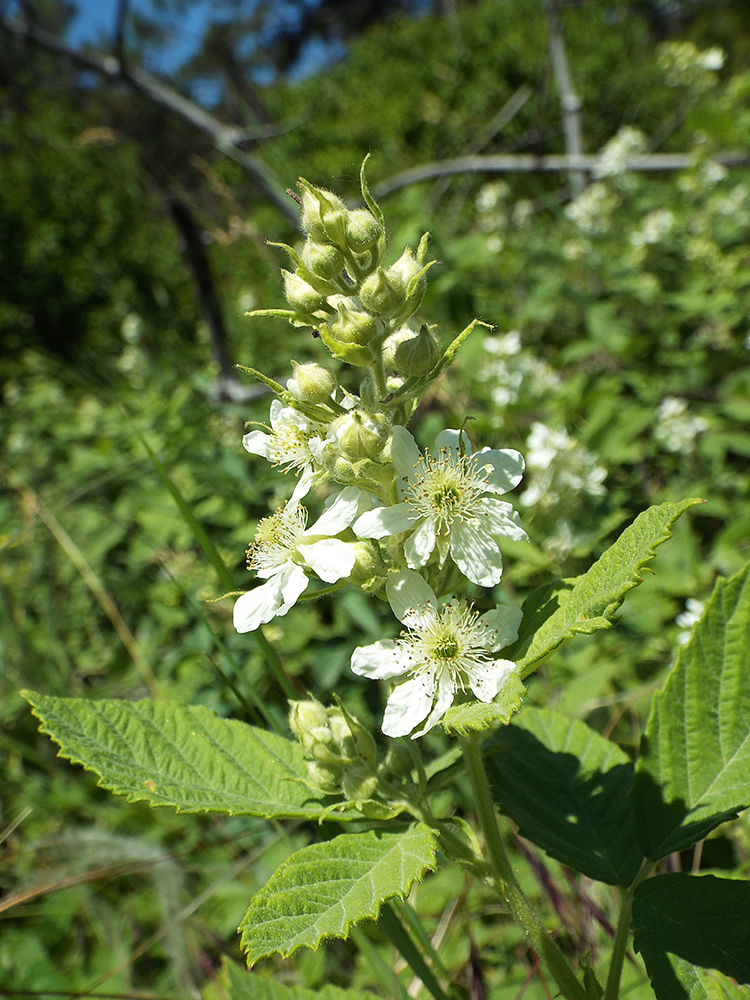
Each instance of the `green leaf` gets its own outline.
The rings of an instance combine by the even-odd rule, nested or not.
[[[641,847],[655,861],[674,851],[685,849],[705,836],[711,830],[750,804],[750,653],[747,646],[750,635],[750,565],[730,579],[719,581],[699,623],[695,626],[689,643],[681,649],[663,690],[655,695],[640,752],[633,795]]]
[[[153,805],[173,806],[180,812],[214,812],[270,818],[275,817],[320,818],[332,799],[318,796],[306,786],[307,768],[300,744],[238,721],[220,718],[207,708],[164,702],[89,701],[84,699],[48,697],[31,692],[23,692],[42,724],[39,728],[59,744],[61,755],[98,774],[100,785],[134,801],[144,800]],[[337,812],[337,819],[348,818]]]
[[[377,1000],[374,994],[360,990],[341,989],[329,983],[312,989],[301,986],[284,985],[272,979],[255,974],[234,963],[225,960],[223,975],[229,1000]]]
[[[616,614],[627,592],[642,582],[642,570],[655,555],[655,548],[671,537],[670,527],[684,511],[702,501],[696,497],[677,503],[665,503],[642,512],[619,538],[584,575],[573,579],[558,581],[534,591],[523,605],[524,614],[517,642],[504,651],[504,655],[518,664],[522,678],[529,674],[535,665],[568,638],[576,634],[591,634],[598,630],[612,627],[618,621]]]
[[[453,706],[443,716],[441,723],[447,734],[465,736],[474,731],[485,731],[496,723],[507,724],[515,713],[520,709],[526,690],[517,672],[513,672],[509,676],[495,700],[488,704],[476,702]]]
[[[499,808],[518,825],[520,833],[567,866],[605,883],[626,886],[633,881],[643,860],[636,843],[629,801],[629,793],[633,778],[633,766],[623,751],[580,721],[568,719],[551,711],[527,707],[509,727],[499,730],[484,747],[488,774]]]
[[[716,970],[740,983],[750,983],[750,885],[745,881],[718,878],[711,875],[666,874],[647,880],[636,889],[633,906],[634,947],[642,954],[658,1000],[716,1000],[726,994],[710,970]],[[747,991],[735,994],[747,997]]]
[[[249,964],[274,953],[287,957],[301,947],[316,948],[323,937],[346,937],[351,925],[369,918],[377,918],[381,903],[394,896],[407,896],[413,882],[435,867],[435,836],[426,825],[418,823],[401,832],[372,831],[356,834],[343,834],[328,842],[311,845],[295,853],[280,865],[265,887],[254,898],[241,924],[242,944],[247,951]]]

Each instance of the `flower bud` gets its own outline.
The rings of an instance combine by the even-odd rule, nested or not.
[[[440,346],[426,324],[423,324],[419,333],[402,339],[395,346],[392,352],[392,367],[400,374],[408,376],[423,376],[431,372],[439,360],[442,354]]]
[[[384,585],[388,572],[377,544],[371,540],[361,539],[350,544],[355,553],[355,564],[346,581],[368,593],[374,593]]]
[[[345,798],[356,803],[371,800],[377,790],[378,784],[378,778],[365,766],[354,764],[345,769],[342,778],[342,788]]]
[[[303,263],[312,273],[325,280],[335,279],[340,274],[344,267],[344,259],[340,250],[335,245],[315,243],[312,239],[307,239],[301,255]]]
[[[389,748],[383,761],[382,766],[382,770],[386,773],[398,778],[405,777],[409,775],[414,765],[412,757],[405,745],[398,741],[394,741],[389,744]]]
[[[287,390],[299,400],[304,402],[323,403],[328,402],[337,388],[337,381],[335,375],[320,365],[314,362],[303,364],[291,361],[295,373],[287,382]]]
[[[374,459],[380,455],[390,435],[390,429],[384,417],[378,414],[373,415],[356,409],[337,418],[331,425],[329,433],[336,441],[343,456],[353,461],[364,459]]]
[[[423,269],[417,260],[410,248],[407,247],[400,258],[385,272],[388,279],[400,292],[404,301],[404,307],[399,314],[405,319],[412,315],[420,305],[426,290],[426,278],[424,274],[417,277]]]
[[[325,751],[332,743],[328,715],[324,706],[314,698],[307,701],[291,702],[289,721],[290,728],[301,744],[306,754],[326,763],[337,763],[337,757]]]
[[[360,310],[349,307],[345,300],[338,303],[338,318],[330,326],[331,333],[338,342],[345,344],[368,345],[378,334],[377,321],[369,314]]]
[[[340,792],[341,788],[341,771],[338,767],[337,769],[329,768],[314,761],[307,761],[308,780],[311,786],[325,793],[331,794]]]
[[[367,311],[375,315],[386,317],[392,316],[403,308],[405,300],[405,288],[399,278],[398,282],[391,280],[387,272],[379,267],[365,279],[360,288],[359,294],[361,303]]]
[[[286,300],[295,311],[305,314],[310,314],[321,308],[325,302],[325,297],[299,276],[298,274],[282,270]]]
[[[356,254],[362,253],[369,249],[376,244],[382,233],[382,226],[374,216],[367,209],[356,209],[349,212],[346,221],[346,239],[348,247]]]
[[[316,243],[332,243],[342,249],[346,247],[345,229],[348,210],[345,204],[338,196],[324,189],[314,187],[300,177],[298,184],[302,192],[302,225],[305,231]]]

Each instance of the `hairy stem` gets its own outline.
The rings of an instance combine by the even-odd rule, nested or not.
[[[461,739],[462,750],[487,847],[495,886],[507,904],[513,917],[523,928],[530,944],[536,952],[545,962],[563,996],[570,1000],[586,1000],[586,992],[578,981],[567,960],[529,903],[519,886],[503,845],[488,781],[481,755],[480,743],[482,738],[478,732]]]

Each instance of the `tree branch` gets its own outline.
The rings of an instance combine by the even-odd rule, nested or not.
[[[583,143],[580,116],[581,102],[574,88],[563,38],[558,6],[558,0],[547,0],[547,14],[550,32],[549,48],[552,66],[561,100],[563,111],[563,126],[566,151],[569,157],[577,157],[583,154]],[[580,195],[585,187],[585,178],[582,170],[572,169],[570,175],[571,188],[574,196]]]
[[[240,165],[259,185],[274,204],[296,225],[299,220],[298,211],[285,192],[286,188],[271,169],[256,155],[239,148],[239,144],[248,139],[247,131],[227,125],[194,102],[147,71],[138,67],[126,67],[117,58],[96,53],[84,53],[74,49],[42,29],[18,19],[0,17],[0,29],[7,34],[69,60],[75,64],[113,81],[123,81],[142,94],[153,103],[179,117],[192,126],[210,137],[215,147]]]

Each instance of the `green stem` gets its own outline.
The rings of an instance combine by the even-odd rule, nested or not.
[[[536,952],[546,963],[563,996],[570,1000],[587,1000],[587,994],[577,979],[564,955],[538,917],[521,890],[503,846],[491,793],[481,754],[481,734],[475,733],[461,740],[461,745],[490,859],[494,883],[507,904],[513,917],[523,928],[530,944]]]
[[[618,922],[603,1000],[618,1000],[620,983],[629,934],[632,912],[633,888],[621,890],[620,910]]]

